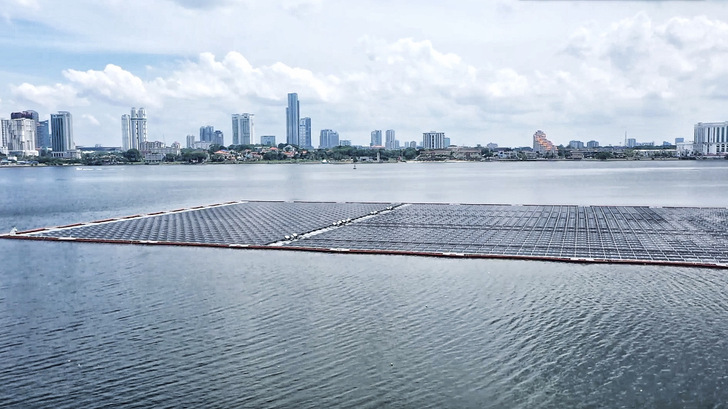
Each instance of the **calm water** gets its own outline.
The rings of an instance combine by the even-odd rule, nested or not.
[[[448,260],[385,256],[362,256],[188,248],[0,241],[0,407],[492,407],[605,407],[728,408],[728,272],[720,270],[590,265],[484,260]],[[361,165],[355,170],[343,165],[166,166],[145,167],[0,169],[0,231],[31,228],[238,199],[255,199],[699,206],[727,206],[728,162],[651,162],[430,164]]]

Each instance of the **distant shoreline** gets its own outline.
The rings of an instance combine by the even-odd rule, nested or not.
[[[0,169],[13,168],[54,167],[107,167],[130,166],[176,166],[225,165],[276,165],[274,164],[288,165],[371,165],[405,163],[419,163],[423,164],[444,163],[497,163],[501,162],[512,163],[533,163],[556,162],[585,162],[592,163],[615,162],[658,162],[687,160],[692,161],[705,161],[726,160],[725,157],[714,156],[716,157],[704,157],[692,159],[670,158],[648,158],[636,159],[612,158],[604,160],[596,159],[547,159],[529,160],[507,159],[485,160],[480,161],[458,160],[428,161],[394,161],[378,162],[374,161],[354,162],[350,160],[344,161],[331,161],[327,162],[315,161],[256,161],[234,162],[216,162],[194,163],[179,162],[145,163],[139,162],[133,163],[111,164],[96,165],[75,163],[50,165],[44,164],[10,164],[0,165]]]

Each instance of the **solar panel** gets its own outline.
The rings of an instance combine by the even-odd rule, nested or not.
[[[9,238],[150,244],[204,245],[320,251],[338,251],[347,250],[373,253],[438,255],[480,257],[496,256],[563,260],[705,264],[728,268],[728,233],[725,228],[728,217],[728,208],[668,208],[636,206],[506,205],[485,204],[282,202],[242,201],[118,218],[0,236]]]

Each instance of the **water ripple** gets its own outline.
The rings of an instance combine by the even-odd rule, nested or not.
[[[0,400],[6,407],[159,407],[200,406],[233,407],[671,407],[723,407],[728,399],[728,329],[726,325],[728,278],[723,271],[630,266],[604,266],[484,260],[449,260],[391,257],[268,253],[179,248],[150,251],[139,258],[135,247],[111,246],[112,252],[86,245],[75,246],[72,258],[63,255],[70,248],[61,243],[34,243],[48,256],[68,265],[61,269],[38,262],[35,275],[0,274]],[[32,245],[14,241],[6,254],[26,254]]]

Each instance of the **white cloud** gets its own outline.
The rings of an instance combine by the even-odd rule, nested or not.
[[[103,71],[92,70],[84,71],[79,71],[72,69],[65,70],[63,74],[71,83],[80,95],[87,96],[91,98],[105,100],[112,103],[120,103],[126,105],[133,105],[140,104],[158,106],[159,104],[154,96],[149,94],[143,81],[138,77],[116,65],[108,64]]]
[[[60,109],[67,109],[71,107],[79,107],[88,105],[88,100],[78,97],[77,90],[68,84],[56,84],[51,86],[43,85],[35,85],[27,83],[23,83],[18,86],[11,86],[11,91],[12,95],[24,102],[33,104],[47,108],[51,110]]]
[[[317,45],[321,50],[306,48],[305,37],[318,34],[319,26],[299,31],[301,22],[280,11],[282,6],[295,14],[296,6],[312,4],[325,14],[334,3],[282,1],[270,6],[259,2],[244,5],[262,13],[262,7],[276,8],[280,18],[267,21],[275,37],[281,27],[296,33],[295,46],[279,48],[280,41],[260,46],[251,32],[233,31],[241,46],[184,54],[176,62],[107,65],[101,70],[73,67],[61,71],[66,82],[48,86],[39,81],[26,81],[10,88],[13,97],[54,109],[87,106],[84,113],[96,119],[109,135],[118,135],[118,121],[106,121],[109,110],[114,118],[134,106],[147,106],[159,122],[149,124],[170,136],[194,132],[196,126],[211,122],[226,130],[231,112],[255,112],[259,133],[282,134],[286,93],[298,91],[303,114],[314,118],[314,127],[339,129],[344,137],[362,143],[372,128],[395,128],[402,139],[418,139],[423,130],[438,129],[457,134],[461,143],[480,143],[484,131],[527,139],[538,128],[560,132],[591,132],[595,123],[608,132],[641,127],[649,129],[649,117],[659,117],[664,130],[707,118],[707,98],[728,98],[728,25],[722,20],[706,16],[656,18],[647,11],[612,20],[588,21],[564,31],[565,41],[543,52],[521,49],[509,54],[492,52],[487,46],[510,40],[493,37],[470,47],[429,36],[430,28],[424,25],[401,37],[364,30],[349,43],[335,38]],[[178,30],[177,47],[196,49],[210,39],[195,43],[205,30]],[[499,3],[498,12],[512,20],[533,5]],[[206,9],[188,10],[195,6],[183,0],[173,7],[185,16],[213,12]],[[219,1],[214,6],[234,8],[235,2]],[[133,32],[126,42],[140,41]],[[517,13],[506,10],[517,6]],[[156,47],[170,39],[164,37]]]
[[[0,9],[5,10],[18,7],[26,9],[34,10],[39,10],[40,6],[37,0],[0,0]]]
[[[321,11],[323,4],[323,0],[283,0],[282,5],[283,9],[297,17],[305,17],[310,15]]]
[[[90,124],[95,126],[99,126],[101,124],[100,123],[96,117],[90,114],[83,114],[82,117],[85,120]]]

